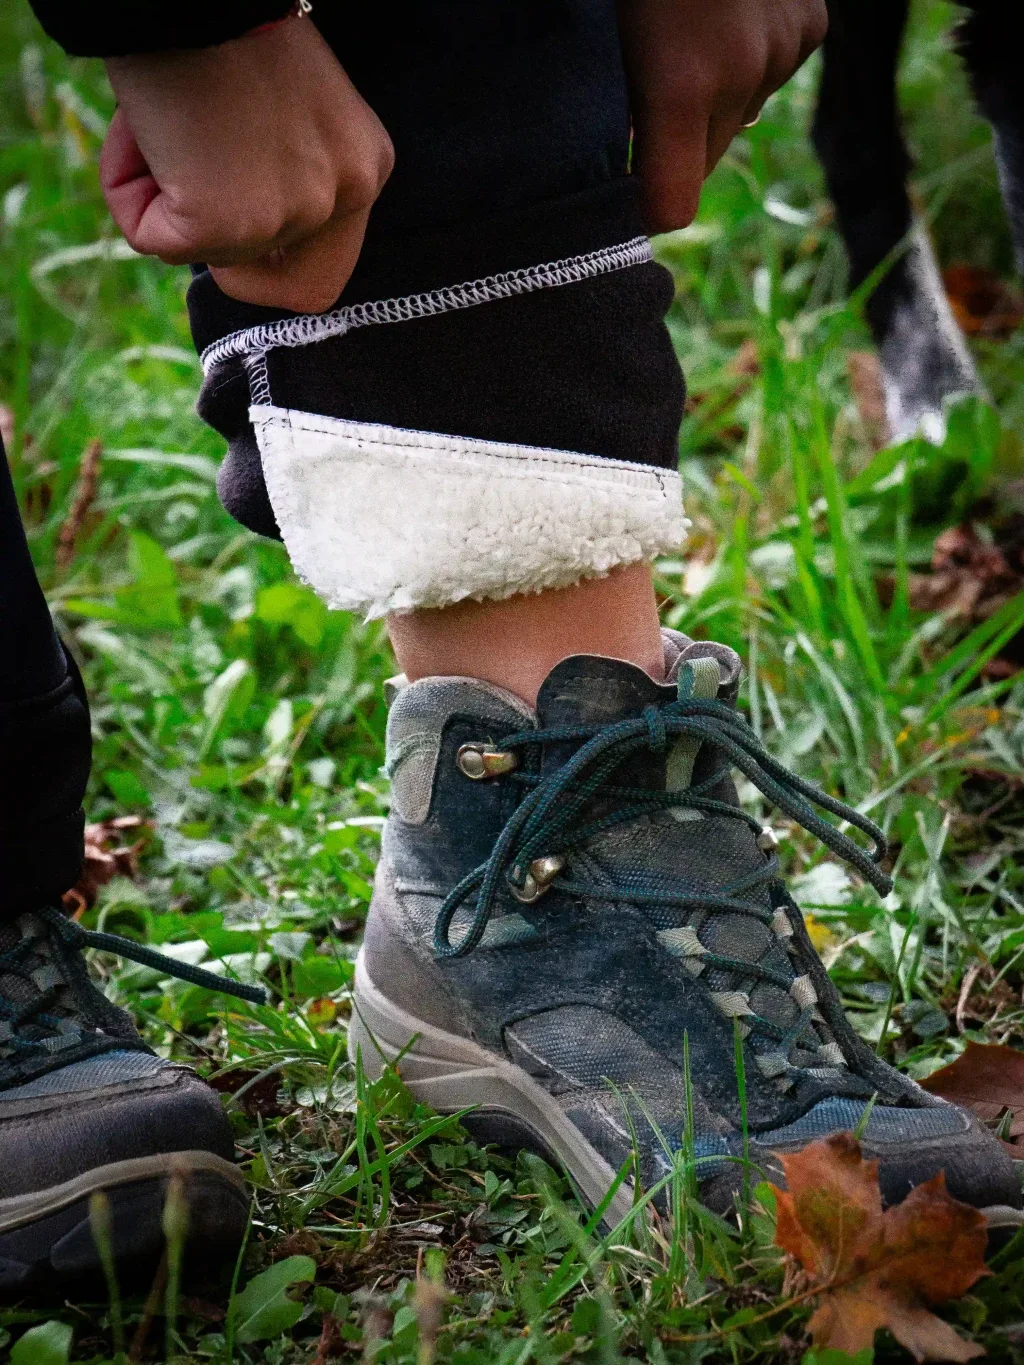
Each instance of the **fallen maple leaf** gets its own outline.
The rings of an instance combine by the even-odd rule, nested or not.
[[[1013,1156],[1020,1157],[1024,1151],[1024,1134],[1024,1053],[1003,1045],[984,1045],[969,1041],[963,1053],[952,1063],[932,1073],[921,1084],[931,1093],[967,1108],[984,1122],[991,1123],[1001,1118],[1009,1111],[1010,1119],[1007,1132]]]
[[[987,1271],[983,1258],[987,1242],[986,1220],[979,1211],[950,1197],[942,1173],[912,1190],[903,1202],[883,1211],[878,1181],[878,1161],[864,1159],[857,1139],[845,1132],[811,1144],[796,1154],[779,1154],[788,1190],[776,1189],[777,1213],[776,1243],[798,1261],[814,1288],[820,1291],[818,1306],[808,1325],[816,1347],[836,1349],[853,1355],[872,1346],[877,1329],[886,1328],[919,1361],[963,1362],[985,1353],[982,1347],[963,1339],[929,1308],[965,1293]]]

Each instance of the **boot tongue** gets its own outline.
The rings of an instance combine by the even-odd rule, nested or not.
[[[721,670],[717,658],[706,655],[681,663],[677,675],[677,692],[681,700],[692,698],[713,699],[718,696],[721,684]],[[698,738],[684,735],[677,738],[669,752],[666,767],[666,787],[672,791],[690,787],[693,781],[698,755],[702,748],[702,741]]]
[[[606,657],[577,655],[568,658],[557,664],[542,685],[538,695],[537,708],[540,724],[544,729],[562,726],[604,725],[639,715],[648,704],[661,705],[673,700],[677,693],[674,685],[655,682],[644,670],[626,661]]]
[[[579,655],[565,659],[555,667],[541,686],[537,702],[539,726],[543,729],[574,728],[585,726],[604,727],[639,716],[650,705],[661,706],[676,699],[675,685],[657,683],[641,668],[625,661],[604,657]],[[618,780],[623,783],[656,789],[664,786],[664,761],[646,752],[622,765]],[[544,747],[542,770],[547,773],[564,765],[585,740],[574,739],[547,743]]]

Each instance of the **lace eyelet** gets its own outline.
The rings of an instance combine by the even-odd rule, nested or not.
[[[462,774],[471,780],[478,781],[502,775],[515,770],[519,765],[518,757],[513,753],[494,749],[484,744],[468,743],[461,746],[456,755],[456,764]]]
[[[758,849],[765,853],[770,854],[775,852],[779,846],[779,840],[774,830],[769,826],[764,826],[758,835],[756,840]]]
[[[530,904],[536,901],[550,889],[550,885],[565,866],[565,859],[557,855],[547,855],[532,861],[524,877],[520,872],[520,880],[514,879],[519,869],[514,867],[508,878],[508,884],[512,895],[521,903]]]

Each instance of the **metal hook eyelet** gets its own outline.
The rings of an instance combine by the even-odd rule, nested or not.
[[[532,904],[550,889],[550,885],[565,866],[565,859],[557,855],[545,855],[531,862],[525,876],[518,883],[513,878],[519,869],[513,868],[508,880],[509,889],[514,897],[523,904]]]
[[[471,780],[478,781],[504,774],[515,770],[519,764],[518,757],[513,753],[494,749],[487,745],[478,743],[467,743],[460,747],[456,755],[456,764],[462,774]]]

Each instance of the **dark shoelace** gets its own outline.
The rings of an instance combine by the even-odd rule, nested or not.
[[[891,890],[891,879],[877,866],[886,853],[885,835],[871,820],[786,769],[769,754],[743,717],[722,701],[687,695],[693,678],[685,668],[675,701],[646,707],[640,715],[607,725],[586,725],[517,732],[500,740],[501,750],[530,751],[551,743],[580,742],[580,746],[565,764],[545,777],[521,771],[511,775],[530,789],[500,833],[488,860],[462,879],[444,899],[435,925],[434,950],[439,959],[459,957],[471,952],[480,942],[496,909],[503,880],[522,887],[531,864],[540,857],[570,855],[603,831],[657,809],[686,808],[743,821],[758,834],[762,825],[741,809],[706,795],[735,765],[765,797],[852,866],[883,896]],[[592,884],[561,873],[549,885],[575,896],[643,905],[659,912],[659,923],[684,925],[692,912],[705,909],[735,911],[771,925],[773,910],[742,894],[777,878],[778,860],[771,855],[764,866],[711,892],[647,871],[612,886]],[[643,750],[663,756],[672,741],[686,735],[722,750],[729,762],[697,786],[661,792],[615,785],[610,780],[622,763]],[[705,964],[789,988],[792,980],[766,967],[704,951]],[[744,1021],[787,1048],[808,1029],[814,1009],[808,1006],[787,1030],[754,1015]],[[815,806],[849,823],[873,841],[870,854],[818,814]],[[453,919],[475,892],[475,907],[463,939],[453,944],[449,936]],[[615,800],[615,810],[587,822],[585,812],[597,797]]]
[[[183,963],[117,935],[87,930],[54,908],[48,907],[33,913],[41,927],[39,934],[25,936],[14,946],[0,956],[0,979],[5,975],[16,976],[38,990],[29,1001],[17,1004],[0,992],[0,1021],[4,1026],[3,1046],[23,1051],[41,1046],[41,1039],[18,1035],[30,1023],[53,1033],[66,1032],[68,1021],[50,1013],[49,1008],[66,982],[61,977],[39,988],[36,970],[29,965],[50,934],[58,937],[65,946],[78,951],[89,948],[105,951],[189,983],[258,1004],[266,1003],[267,993],[264,988],[228,979],[187,963]]]

